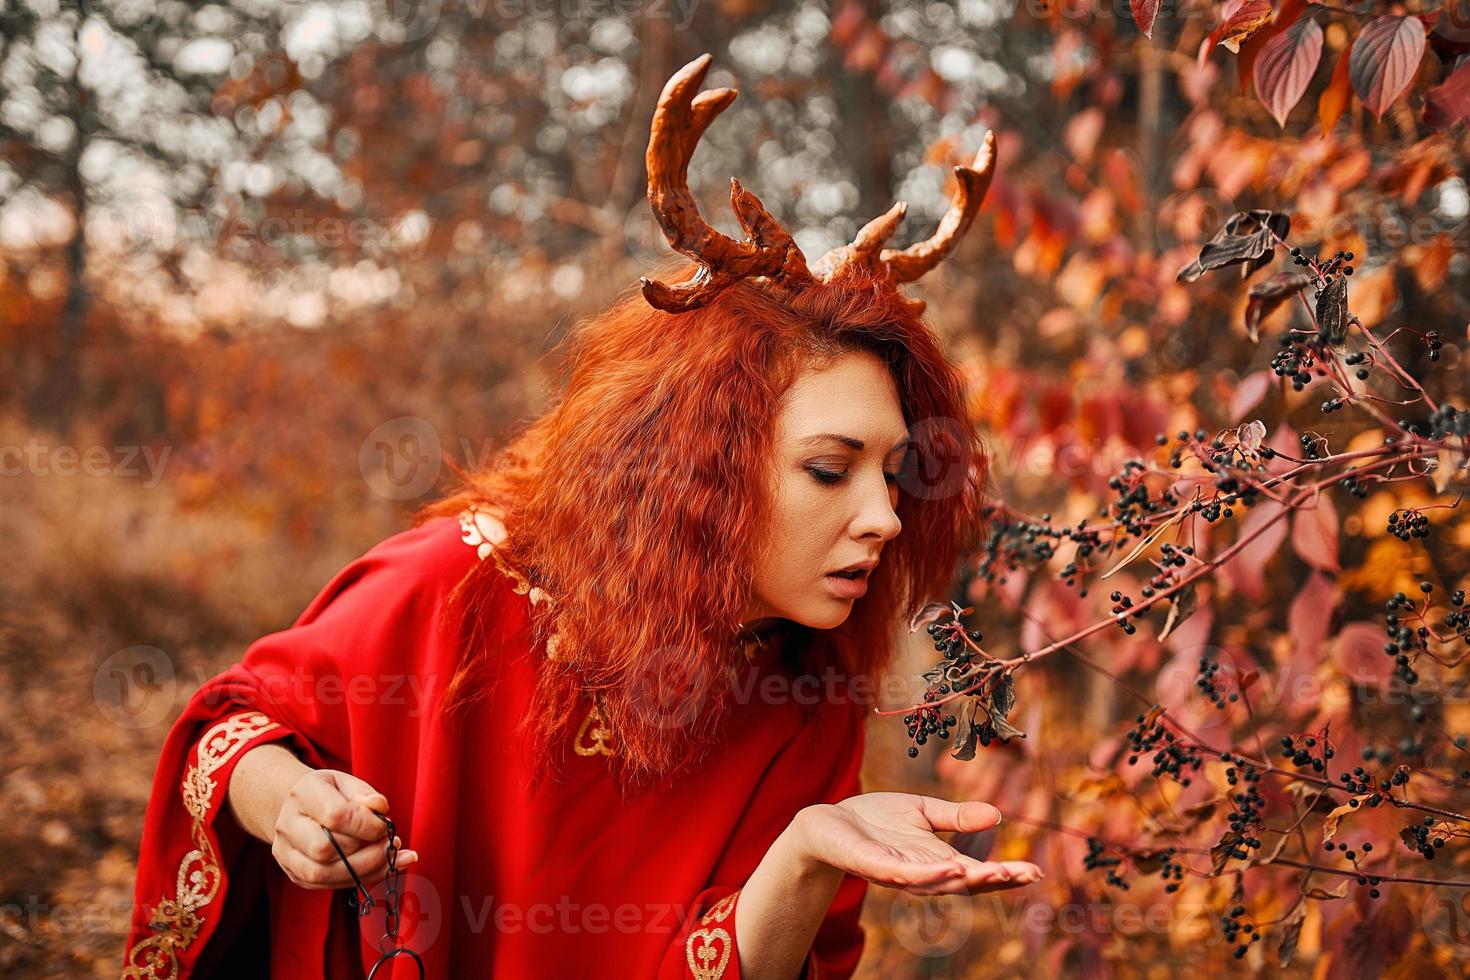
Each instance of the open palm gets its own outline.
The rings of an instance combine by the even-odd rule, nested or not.
[[[1000,821],[1000,812],[991,804],[969,801],[957,803],[915,794],[880,792],[856,795],[836,804],[807,807],[802,813],[808,851],[831,866],[878,884],[900,888],[919,895],[973,893],[1016,887],[1039,880],[1043,874],[1035,864],[1023,861],[980,861],[955,849],[935,834],[944,831],[974,832],[990,828]]]

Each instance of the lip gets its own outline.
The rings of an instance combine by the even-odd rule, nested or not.
[[[828,573],[823,579],[828,589],[837,597],[843,599],[855,599],[864,595],[868,589],[867,574],[853,579],[845,579]]]
[[[866,572],[870,572],[878,565],[878,559],[874,558],[837,569],[832,573],[859,570]]]

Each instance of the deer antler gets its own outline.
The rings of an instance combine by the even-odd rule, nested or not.
[[[712,58],[707,52],[681,68],[664,86],[654,114],[646,160],[648,175],[648,198],[659,224],[674,249],[698,261],[700,268],[689,280],[671,285],[640,276],[644,297],[656,308],[675,313],[698,308],[735,282],[758,275],[802,285],[813,281],[803,256],[793,239],[766,210],[756,196],[731,179],[731,205],[748,239],[739,242],[715,230],[704,221],[687,186],[687,168],[699,139],[712,120],[731,103],[738,93],[729,87],[698,93]]]
[[[953,171],[958,185],[951,203],[932,237],[901,250],[882,248],[906,212],[907,203],[899,201],[883,215],[866,223],[852,243],[829,251],[811,267],[825,283],[841,278],[848,270],[861,265],[882,267],[894,283],[914,281],[935,267],[950,251],[968,229],[978,211],[992,181],[995,169],[994,132],[989,131],[971,166],[955,165]],[[905,302],[917,313],[923,313],[925,301],[905,298]]]
[[[912,282],[931,270],[949,253],[974,220],[995,173],[994,132],[988,132],[971,166],[953,167],[958,189],[932,237],[902,250],[883,248],[906,213],[907,204],[901,201],[863,227],[852,243],[832,249],[810,268],[791,235],[769,214],[756,197],[731,178],[731,205],[747,237],[739,242],[714,230],[703,220],[687,184],[687,169],[697,143],[710,122],[734,100],[737,91],[728,87],[698,93],[712,58],[707,52],[687,64],[667,81],[655,110],[646,157],[649,202],[671,247],[699,262],[699,269],[686,281],[670,285],[640,276],[644,297],[656,308],[677,313],[701,307],[726,288],[743,279],[764,276],[798,289],[818,282],[833,283],[858,266],[880,270],[890,283]],[[924,301],[904,299],[913,311],[923,312]]]
[[[979,209],[992,181],[995,171],[994,130],[987,132],[971,166],[956,165],[953,170],[957,183],[957,188],[949,208],[932,237],[902,250],[883,249],[881,260],[888,268],[895,282],[914,281],[935,267],[951,250],[968,229]]]

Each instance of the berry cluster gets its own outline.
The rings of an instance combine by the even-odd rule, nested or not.
[[[1432,860],[1436,857],[1437,851],[1445,846],[1446,840],[1444,836],[1432,835],[1431,830],[1436,822],[1434,816],[1425,816],[1421,822],[1408,825],[1400,831],[1400,837],[1409,848],[1417,851],[1427,860]]]
[[[1323,273],[1329,275],[1335,274],[1341,268],[1354,259],[1354,252],[1338,250],[1331,259],[1320,268]],[[1305,255],[1304,251],[1299,247],[1291,247],[1290,254],[1295,265],[1311,267],[1313,260]],[[1345,275],[1352,275],[1352,267],[1347,267],[1342,269]]]
[[[954,757],[963,760],[973,759],[975,743],[987,746],[994,740],[1026,736],[1005,719],[1014,703],[1014,684],[1009,672],[995,668],[994,659],[978,645],[983,638],[981,631],[966,628],[961,619],[974,609],[962,609],[956,604],[930,603],[911,624],[915,631],[923,623],[942,659],[922,675],[929,684],[921,702],[902,716],[911,742],[906,754],[914,759],[931,737],[946,741],[953,731],[956,735]],[[957,715],[948,705],[962,698]],[[937,620],[946,613],[951,615],[947,622]]]
[[[1425,538],[1429,537],[1430,520],[1416,508],[1401,508],[1393,511],[1389,516],[1387,522],[1387,531],[1406,543],[1412,538]]]
[[[1122,858],[1116,855],[1110,856],[1105,854],[1106,846],[1095,838],[1089,837],[1088,842],[1088,852],[1084,859],[1083,865],[1086,870],[1095,870],[1099,868],[1106,868],[1106,884],[1127,891],[1130,887],[1128,883],[1118,872],[1118,868],[1121,864]]]
[[[1439,332],[1435,330],[1431,330],[1424,335],[1424,339],[1428,350],[1428,359],[1431,361],[1439,361],[1441,354],[1442,343]]]
[[[1360,499],[1366,499],[1369,491],[1369,484],[1363,477],[1350,473],[1337,480],[1337,485],[1347,493]]]
[[[1319,756],[1311,751],[1318,746],[1318,738],[1310,736],[1306,737],[1299,743],[1291,736],[1281,736],[1281,755],[1291,760],[1293,764],[1299,768],[1309,767],[1318,774],[1325,771],[1326,761],[1335,755],[1335,750],[1323,741]]]
[[[1236,772],[1234,767],[1226,770],[1227,781],[1230,786],[1236,787],[1243,781],[1246,785],[1245,790],[1231,793],[1230,798],[1233,806],[1228,818],[1230,831],[1217,847],[1221,847],[1226,858],[1249,858],[1249,849],[1258,849],[1262,846],[1259,837],[1254,836],[1253,831],[1262,825],[1261,813],[1266,802],[1256,787],[1262,775],[1256,767],[1233,756],[1226,758],[1222,756],[1227,761],[1232,761],[1238,764],[1240,772]]]
[[[1358,365],[1355,375],[1358,380],[1367,380],[1370,375],[1369,367],[1360,366],[1372,363],[1368,356],[1367,352],[1360,351],[1346,355],[1343,359],[1344,364],[1351,366]]]
[[[907,728],[908,734],[913,743],[908,749],[909,758],[915,758],[918,754],[918,747],[927,743],[929,736],[934,735],[941,739],[947,739],[949,735],[949,727],[956,722],[955,716],[942,713],[941,706],[925,706],[915,712],[904,716],[903,720]],[[932,692],[925,695],[927,700],[932,700],[934,696]]]
[[[1420,652],[1427,647],[1428,628],[1422,625],[1414,629],[1403,623],[1398,613],[1402,611],[1415,612],[1415,603],[1401,591],[1394,594],[1385,604],[1386,611],[1385,621],[1390,641],[1384,645],[1385,655],[1395,658],[1396,672],[1406,685],[1411,687],[1421,679],[1412,666]],[[1433,584],[1426,581],[1420,583],[1420,590],[1427,595],[1433,591]]]
[[[1302,391],[1312,380],[1316,359],[1311,345],[1296,340],[1289,333],[1282,333],[1280,340],[1283,348],[1274,354],[1270,364],[1271,369],[1278,377],[1289,378],[1295,391]]]
[[[1262,933],[1255,923],[1247,920],[1247,912],[1244,906],[1237,904],[1228,910],[1222,924],[1222,931],[1227,942],[1237,944],[1232,955],[1238,959],[1244,957],[1250,945],[1260,940]],[[1247,938],[1241,939],[1242,933]]]
[[[1452,436],[1462,439],[1470,435],[1470,410],[1463,410],[1449,404],[1443,404],[1429,416],[1428,423],[1431,438],[1436,440]]]
[[[1129,619],[1129,612],[1134,604],[1131,597],[1126,596],[1117,591],[1110,593],[1110,598],[1114,604],[1111,611],[1115,616],[1115,624],[1121,628],[1125,634],[1132,635],[1136,632],[1136,627]]]
[[[1217,708],[1226,708],[1227,699],[1216,686],[1214,678],[1219,669],[1220,664],[1208,657],[1201,657],[1198,662],[1198,668],[1199,674],[1195,682],[1197,688],[1208,697]],[[1231,702],[1238,701],[1238,693],[1232,691],[1227,698]]]
[[[1168,773],[1184,786],[1190,785],[1191,777],[1182,774],[1187,767],[1196,772],[1201,768],[1202,758],[1188,745],[1179,741],[1174,734],[1156,721],[1146,724],[1146,715],[1137,715],[1136,725],[1128,730],[1125,736],[1130,746],[1129,765],[1136,765],[1141,755],[1152,750],[1154,766],[1151,775],[1155,777]]]

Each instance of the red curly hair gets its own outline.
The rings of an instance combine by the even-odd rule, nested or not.
[[[624,786],[671,775],[698,757],[730,713],[728,677],[739,618],[747,608],[773,501],[775,425],[784,394],[804,368],[853,350],[871,353],[889,366],[906,422],[943,418],[918,448],[968,465],[956,493],[901,494],[896,508],[904,530],[887,545],[867,591],[841,626],[831,630],[801,629],[800,662],[812,670],[829,666],[847,677],[876,676],[895,655],[892,640],[915,606],[950,593],[957,562],[978,547],[986,526],[982,505],[989,460],[969,413],[963,382],[928,326],[881,273],[857,272],[788,297],[748,281],[734,285],[705,307],[675,315],[655,309],[634,291],[569,334],[561,395],[477,473],[458,472],[461,489],[419,511],[416,524],[482,504],[502,511],[508,533],[501,555],[554,598],[531,607],[536,645],[559,631],[557,657],[545,660],[520,728],[533,747],[539,772],[551,766],[586,714],[584,692],[595,689],[619,747],[611,759]],[[486,693],[495,650],[493,624],[477,621],[500,571],[490,560],[476,566],[452,596],[470,645],[445,697],[450,716]],[[708,693],[695,724],[673,729],[639,709],[646,670]]]

